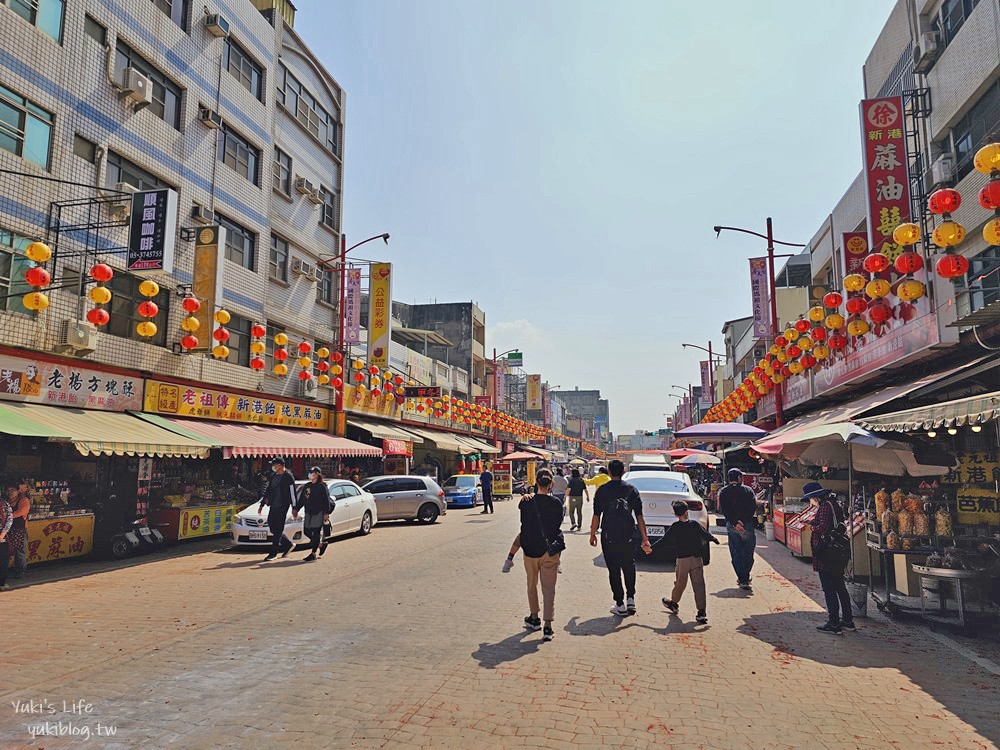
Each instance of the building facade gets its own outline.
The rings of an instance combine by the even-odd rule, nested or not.
[[[448,341],[450,345],[428,341],[411,343],[411,347],[441,362],[461,368],[471,376],[470,396],[485,396],[487,379],[485,314],[474,302],[455,302],[406,305],[399,303],[393,306],[405,326],[438,334]]]

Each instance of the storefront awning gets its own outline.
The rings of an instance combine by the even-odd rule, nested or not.
[[[910,431],[983,424],[989,421],[1000,418],[1000,390],[993,393],[945,402],[868,418],[855,420],[871,430],[909,432]]]
[[[203,458],[208,456],[210,446],[206,441],[178,434],[136,418],[126,413],[64,408],[38,404],[8,403],[0,406],[0,432],[47,438],[53,442],[72,442],[81,455],[113,455],[168,456]]]
[[[242,457],[334,457],[383,456],[381,449],[319,431],[274,427],[266,425],[222,422],[162,416],[144,413],[135,415],[179,435],[193,435],[221,449],[225,458]]]
[[[423,442],[423,438],[417,435],[407,432],[402,429],[380,422],[351,417],[348,421],[348,424],[359,428],[369,433],[375,438],[386,440],[397,440],[406,441],[419,444]]]
[[[477,453],[490,455],[499,454],[501,451],[493,445],[471,436],[462,435],[458,438]]]
[[[522,450],[535,454],[543,459],[547,461],[552,461],[553,455],[551,452],[544,449],[533,446],[524,446]]]
[[[459,436],[451,433],[407,425],[404,430],[435,444],[439,449],[463,455],[467,455],[478,451],[469,447],[459,440]]]

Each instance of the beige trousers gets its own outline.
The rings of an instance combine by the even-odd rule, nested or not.
[[[541,558],[535,558],[524,556],[524,565],[527,576],[527,590],[530,613],[537,616],[539,612],[538,584],[541,580],[542,595],[544,602],[543,620],[549,621],[554,618],[554,609],[555,593],[560,555],[552,557],[545,553]]]
[[[685,557],[676,559],[676,574],[675,583],[670,600],[677,604],[686,589],[688,578],[690,578],[694,592],[697,610],[702,611],[706,610],[706,591],[704,573],[704,564],[701,557]]]

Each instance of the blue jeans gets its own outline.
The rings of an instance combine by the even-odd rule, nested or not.
[[[737,576],[738,583],[747,585],[750,581],[750,575],[754,562],[754,552],[756,541],[755,531],[752,526],[745,529],[744,535],[737,531],[734,525],[727,524],[728,541],[731,554],[732,565]]]
[[[853,623],[853,617],[851,600],[845,584],[843,573],[820,570],[818,572],[828,611],[828,624],[838,626],[844,623]]]

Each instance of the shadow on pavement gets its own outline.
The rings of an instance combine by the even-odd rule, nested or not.
[[[631,616],[623,618],[610,614],[604,617],[594,618],[580,622],[578,617],[571,618],[563,629],[572,636],[596,636],[601,637],[610,635],[616,632],[636,628],[646,629],[654,633],[663,635],[668,634],[668,629],[654,627],[636,620]]]
[[[859,631],[841,636],[823,635],[814,629],[825,620],[823,613],[785,611],[749,616],[736,628],[738,632],[768,644],[772,647],[772,659],[786,667],[801,659],[833,666],[856,669],[896,669],[922,690],[994,743],[1000,742],[1000,714],[996,711],[1000,701],[1000,679],[986,670],[957,658],[953,670],[942,673],[941,645],[922,637],[906,638],[909,629],[874,621],[858,620]],[[943,744],[967,745],[969,738],[943,736],[935,737]],[[891,697],[893,702],[904,698]]]
[[[724,589],[716,592],[711,592],[711,596],[722,599],[745,599],[750,598],[754,595],[752,591],[749,592],[738,588],[732,588],[728,589]]]
[[[530,631],[526,629],[494,644],[482,643],[472,656],[483,668],[494,669],[498,666],[537,652],[542,643],[540,631]],[[535,636],[533,640],[525,640],[530,636]]]

